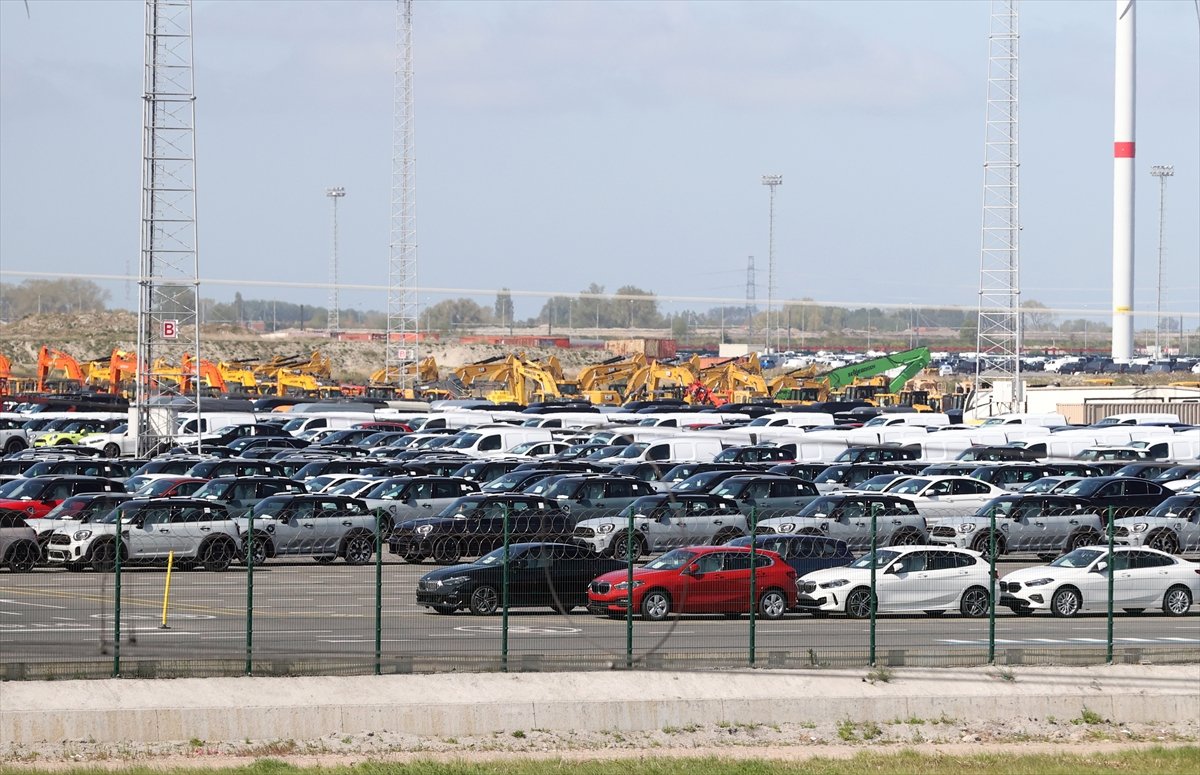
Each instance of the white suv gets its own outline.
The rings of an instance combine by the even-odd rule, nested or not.
[[[116,560],[118,523],[121,531],[121,561],[140,564],[165,562],[173,551],[176,564],[183,568],[201,566],[208,570],[224,571],[241,552],[241,540],[235,523],[224,506],[210,501],[190,498],[136,499],[124,502],[108,514],[82,525],[56,530],[47,544],[46,561],[52,565],[62,565],[71,570],[81,570],[89,565],[97,571],[113,570]]]

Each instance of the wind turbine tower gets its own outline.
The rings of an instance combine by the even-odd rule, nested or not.
[[[191,0],[146,0],[145,32],[141,196],[141,245],[138,286],[137,368],[134,433],[137,437],[137,455],[144,456],[174,439],[171,423],[151,413],[151,401],[161,396],[183,397],[184,404],[174,403],[180,412],[200,412],[198,371],[200,360],[198,260],[196,218],[195,151]],[[194,352],[195,373],[183,374],[179,384],[157,379],[152,370],[157,359],[181,363],[184,349]]]
[[[1023,403],[1020,363],[1021,329],[1019,267],[1018,128],[1018,25],[1017,0],[992,0],[990,14],[987,99],[985,119],[985,146],[976,373],[975,378],[976,391],[985,379],[993,384],[992,414],[1019,410]],[[1004,382],[1011,384],[1011,393],[998,392],[995,388]]]
[[[412,0],[398,0],[397,64],[394,77],[394,113],[392,165],[391,219],[389,253],[387,326],[385,346],[385,373],[401,390],[413,387],[415,380],[418,345],[419,306],[416,289],[418,268],[416,230],[415,187],[412,19]]]

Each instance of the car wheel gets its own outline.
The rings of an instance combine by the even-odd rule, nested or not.
[[[775,620],[783,618],[788,608],[788,602],[787,598],[783,592],[777,589],[770,589],[761,596],[759,601],[758,612],[764,619]]]
[[[458,608],[454,606],[440,605],[435,605],[431,608],[437,613],[443,615],[451,615],[455,613]]]
[[[872,597],[870,589],[866,587],[861,587],[854,590],[847,596],[845,610],[846,614],[852,618],[866,618],[870,616],[872,601]]]
[[[499,593],[494,587],[486,585],[481,585],[473,591],[469,600],[469,608],[472,613],[478,615],[490,615],[495,613],[499,606]]]
[[[972,545],[972,549],[980,553],[984,561],[990,562],[993,559],[990,553],[991,543],[989,536],[985,535],[980,535]],[[998,535],[995,540],[996,556],[1004,554],[1004,540]]]
[[[14,454],[27,448],[27,444],[19,437],[14,437],[9,440],[4,447],[4,454]]]
[[[1139,615],[1145,612],[1145,608],[1126,608],[1122,610],[1128,614],[1135,615]]]
[[[110,442],[104,445],[102,452],[105,458],[116,458],[120,456],[120,447],[115,443]]]
[[[628,532],[622,532],[613,537],[612,548],[612,555],[614,559],[623,562],[636,561],[640,558],[644,551],[641,538],[635,534],[632,541],[632,554],[629,550],[629,536]]]
[[[93,547],[90,561],[94,570],[104,572],[109,572],[115,570],[116,562],[116,551],[114,541],[105,541]],[[122,546],[122,553],[121,558],[124,559],[127,555]]]
[[[1070,617],[1074,616],[1079,612],[1082,605],[1082,601],[1080,593],[1072,587],[1064,587],[1056,591],[1051,600],[1051,608],[1054,614],[1059,617]]]
[[[945,610],[927,610],[922,613],[928,616],[933,617],[943,616],[946,612]]]
[[[227,541],[222,540],[210,542],[202,551],[203,565],[206,571],[220,572],[228,569],[232,561],[234,552],[232,548]]]
[[[1164,596],[1162,609],[1167,616],[1181,616],[1187,613],[1192,604],[1192,596],[1190,591],[1186,587],[1180,586],[1174,586],[1169,589]]]
[[[270,553],[269,549],[268,538],[264,535],[260,534],[254,536],[253,545],[253,563],[255,567],[265,564]],[[243,549],[243,562],[248,563],[249,559],[248,554],[249,544]]]
[[[1179,550],[1179,543],[1173,533],[1164,530],[1153,535],[1146,543],[1147,547],[1161,551],[1168,554],[1176,554]]]
[[[378,521],[378,526],[382,537],[384,541],[394,532],[394,519],[389,515],[382,515]]]
[[[408,563],[417,564],[422,562],[426,557],[426,555],[417,551],[412,549],[408,549],[402,554],[402,558]]]
[[[373,541],[366,536],[362,535],[355,535],[347,539],[343,552],[345,562],[349,565],[361,565],[369,562],[374,553]]]
[[[960,601],[960,612],[963,616],[976,618],[988,615],[990,608],[990,593],[981,587],[971,587],[964,592]]]
[[[1069,538],[1066,552],[1071,551],[1094,544],[1098,540],[1097,537],[1089,533],[1077,533]]]
[[[897,534],[890,543],[895,546],[909,546],[921,543],[920,536],[914,532],[907,531]]]
[[[662,590],[656,589],[648,592],[642,597],[641,612],[643,618],[650,621],[663,621],[669,616],[671,609],[671,600],[669,594]]]
[[[435,562],[441,564],[454,564],[459,561],[461,554],[456,540],[452,538],[441,538],[435,542],[432,552],[432,557]]]
[[[9,568],[15,572],[28,572],[34,568],[40,556],[37,546],[34,542],[23,541],[12,546],[9,552],[7,562]]]

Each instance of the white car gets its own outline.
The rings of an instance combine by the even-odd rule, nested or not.
[[[798,609],[816,614],[839,612],[854,618],[863,618],[871,615],[871,566],[875,565],[877,613],[924,612],[932,617],[947,611],[957,611],[965,616],[979,617],[988,615],[990,606],[989,563],[976,551],[941,546],[919,545],[885,547],[864,555],[848,566],[815,571],[798,580]]]
[[[137,452],[137,437],[128,433],[128,425],[124,424],[113,428],[110,432],[90,434],[83,437],[79,440],[79,445],[101,450],[105,458],[117,458],[123,456],[134,456]]]
[[[1079,548],[1060,557],[1047,565],[1025,568],[1006,575],[1000,581],[1000,603],[1021,616],[1040,610],[1049,610],[1057,616],[1070,617],[1084,611],[1103,611],[1107,609],[1109,573],[1113,572],[1113,607],[1129,613],[1140,613],[1150,607],[1160,607],[1168,615],[1178,616],[1186,614],[1200,592],[1200,565],[1146,547],[1115,547],[1110,572],[1108,547],[1099,545]]]
[[[967,476],[945,475],[915,476],[886,489],[887,494],[902,497],[912,502],[919,513],[931,523],[941,516],[974,514],[977,509],[997,497],[1010,494],[1007,490]]]
[[[1130,546],[1146,546],[1171,554],[1187,553],[1200,551],[1200,493],[1175,494],[1144,515],[1114,519],[1115,543]]]

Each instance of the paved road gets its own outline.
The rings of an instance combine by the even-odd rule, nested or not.
[[[276,561],[256,570],[253,580],[254,606],[252,640],[256,661],[318,661],[329,665],[373,663],[375,650],[375,568]],[[244,660],[247,646],[247,573],[239,566],[225,573],[183,572],[172,574],[166,630],[161,625],[165,576],[161,569],[134,568],[122,574],[121,655],[123,660]],[[106,664],[112,662],[114,623],[113,574],[38,569],[30,573],[0,575],[0,667],[51,662]],[[502,616],[436,615],[414,604],[415,580],[434,565],[411,566],[388,558],[383,569],[381,647],[384,661],[432,669],[485,665],[502,654]],[[542,660],[592,665],[625,661],[628,629],[624,621],[590,616],[579,609],[571,616],[520,608],[508,616],[509,657],[532,667]],[[723,617],[689,616],[661,623],[633,621],[632,648],[635,658],[697,664],[746,664],[750,641],[748,616],[733,622]],[[757,660],[767,664],[836,664],[839,659],[860,662],[870,640],[868,623],[839,617],[816,619],[796,613],[780,621],[758,621],[754,634]],[[989,621],[948,616],[882,616],[875,631],[880,654],[905,650],[907,661],[946,664],[977,663],[988,642]],[[1018,618],[1001,608],[995,627],[998,650],[1104,650],[1108,624],[1104,614],[1063,620],[1046,615]],[[1115,647],[1195,652],[1200,643],[1200,607],[1190,616],[1175,619],[1157,614],[1115,616]],[[1034,563],[1004,561],[1000,575]]]

